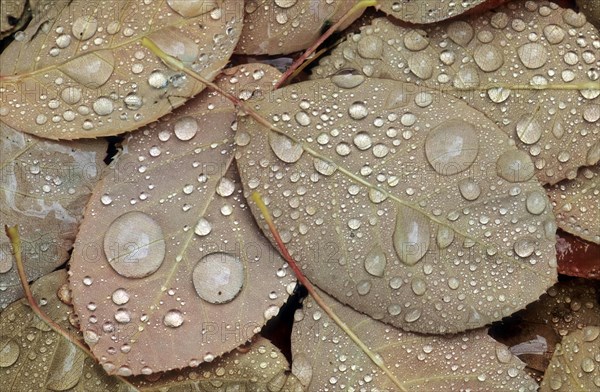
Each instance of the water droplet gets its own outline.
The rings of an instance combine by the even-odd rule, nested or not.
[[[496,88],[492,88],[487,90],[488,97],[489,97],[492,102],[497,103],[501,103],[505,101],[509,98],[511,94],[511,90],[506,88],[498,87]]]
[[[480,196],[481,190],[479,185],[473,180],[469,178],[467,178],[460,181],[458,185],[461,195],[467,200],[471,201],[476,200]]]
[[[234,193],[235,189],[235,183],[229,179],[224,177],[219,181],[219,182],[216,189],[217,194],[218,194],[223,197],[227,197],[232,195]]]
[[[526,203],[527,210],[534,215],[538,215],[544,212],[546,208],[547,203],[546,199],[546,195],[541,193],[537,191],[532,191],[527,198]]]
[[[332,175],[337,170],[337,166],[335,164],[316,158],[315,157],[313,161],[314,163],[314,167],[316,171],[323,175],[328,176]]]
[[[365,103],[361,101],[358,101],[351,104],[348,110],[348,112],[351,118],[355,120],[359,120],[363,119],[368,116],[368,111],[367,107]]]
[[[454,119],[443,122],[428,133],[425,143],[425,153],[428,160],[436,172],[445,175],[452,175],[464,171],[472,165],[478,155],[479,147],[477,133],[473,125],[462,120]]]
[[[353,141],[356,147],[360,150],[365,150],[370,148],[372,144],[371,137],[365,132],[359,132],[359,133],[355,135]]]
[[[295,118],[299,125],[300,124],[302,126],[306,126],[310,125],[311,121],[310,117],[309,116],[306,112],[302,111],[296,113]]]
[[[18,344],[8,336],[0,335],[0,368],[5,368],[10,366],[14,364],[17,360],[20,354],[20,349]]]
[[[181,118],[175,123],[174,128],[174,132],[177,138],[182,141],[186,141],[192,139],[196,134],[199,128],[198,124],[195,118],[190,116],[186,116]]]
[[[497,174],[502,178],[510,182],[525,182],[532,178],[534,174],[534,166],[528,154],[520,150],[508,150],[499,157],[496,164]]]
[[[379,37],[371,35],[367,35],[361,37],[357,45],[357,50],[360,56],[366,59],[379,59],[382,57],[383,49],[383,42]]]
[[[421,310],[417,308],[409,310],[407,313],[406,313],[404,318],[406,322],[410,322],[411,323],[416,321],[420,318],[421,314]]]
[[[530,69],[536,69],[541,67],[545,65],[548,59],[548,54],[545,47],[541,44],[537,43],[527,43],[518,48],[517,52],[520,59],[524,66]]]
[[[446,248],[453,242],[454,238],[454,230],[446,226],[440,226],[438,229],[436,241],[437,241],[437,244],[440,249],[444,249]]]
[[[195,233],[200,236],[205,236],[209,234],[212,230],[212,226],[210,222],[203,217],[201,217],[195,227],[194,230]]]
[[[420,51],[424,49],[429,45],[429,41],[426,36],[424,36],[426,32],[412,29],[414,30],[410,30],[404,34],[404,46],[408,49],[412,51]]]
[[[302,155],[304,151],[302,145],[299,143],[295,142],[287,136],[271,132],[269,135],[269,140],[270,146],[273,151],[278,158],[284,162],[289,163],[293,163],[298,161]]]
[[[563,29],[559,26],[555,24],[550,24],[545,26],[543,30],[544,35],[548,42],[554,45],[561,43],[565,37],[565,33]]]
[[[366,295],[370,292],[371,286],[371,282],[368,280],[362,280],[357,283],[356,288],[359,295]]]
[[[6,273],[11,270],[13,266],[13,262],[14,258],[11,253],[0,248],[0,274],[2,274]]]
[[[104,51],[101,58],[98,53],[89,53],[73,59],[59,67],[60,70],[79,83],[87,88],[94,89],[100,87],[106,83],[114,71],[114,57],[111,51]]]
[[[124,98],[124,102],[126,106],[129,110],[138,110],[142,105],[142,98],[138,95],[134,93],[130,93]]]
[[[93,108],[94,112],[100,116],[105,116],[111,114],[113,111],[113,103],[111,99],[107,97],[100,97],[93,102]]]
[[[535,240],[530,237],[524,237],[517,240],[514,244],[514,250],[516,254],[520,257],[525,258],[529,257],[535,250]]]
[[[211,303],[218,304],[229,302],[237,296],[243,287],[245,275],[245,267],[241,261],[236,257],[225,253],[212,253],[202,258],[195,267],[193,273],[193,284],[198,295],[204,300]]]
[[[516,125],[517,136],[523,143],[528,144],[533,144],[539,141],[542,133],[542,127],[533,115],[523,115],[519,120]]]
[[[331,81],[337,86],[341,88],[348,89],[356,88],[364,82],[365,78],[363,75],[354,70],[341,70],[331,77]]]
[[[424,280],[420,278],[414,278],[411,282],[411,288],[415,295],[421,296],[422,295],[426,292],[427,288],[427,286]]]
[[[473,38],[474,34],[474,30],[470,24],[466,22],[462,21],[453,22],[448,26],[447,31],[449,38],[456,43],[462,46],[466,46]]]
[[[163,324],[168,327],[172,328],[176,328],[181,326],[184,322],[184,317],[181,311],[174,309],[168,311],[163,318]]]
[[[117,305],[122,305],[126,304],[129,300],[129,295],[125,289],[120,288],[120,289],[115,290],[112,295],[112,301]]]
[[[365,257],[364,266],[365,270],[370,274],[374,276],[381,277],[384,275],[385,268],[387,262],[385,254],[380,246],[374,246],[371,250]]]
[[[164,73],[160,71],[154,71],[149,75],[148,80],[148,84],[152,87],[158,89],[165,88],[168,84],[168,79]]]
[[[399,206],[396,217],[395,228],[393,235],[393,241],[396,252],[401,261],[408,265],[414,265],[422,258],[429,249],[430,235],[429,223],[426,217],[419,212],[405,206]]]
[[[425,52],[417,52],[411,56],[408,60],[408,64],[410,69],[415,75],[421,79],[426,80],[430,79],[433,75],[434,65],[433,59]]]
[[[121,308],[115,312],[115,313],[114,317],[116,321],[122,324],[126,324],[130,322],[131,320],[131,315],[129,311],[125,309]]]
[[[211,11],[217,7],[217,3],[213,1],[201,0],[167,0],[167,4],[176,12],[182,16],[186,18],[192,18],[206,13]]]
[[[131,278],[142,278],[154,273],[162,264],[165,254],[165,243],[162,230],[155,220],[146,214],[138,211],[134,211],[123,214],[111,223],[104,236],[104,251],[109,263],[116,272],[123,276]]]
[[[498,70],[504,63],[504,59],[502,53],[495,45],[489,44],[483,44],[476,48],[473,56],[476,63],[483,71],[488,72],[492,72]]]
[[[86,40],[92,37],[96,32],[98,27],[98,23],[96,18],[92,16],[81,16],[74,21],[72,27],[72,33],[74,37],[82,41]]]

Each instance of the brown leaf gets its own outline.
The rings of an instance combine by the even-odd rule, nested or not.
[[[0,39],[2,39],[9,35],[14,31],[15,31],[26,22],[28,15],[26,11],[26,7],[27,0],[12,0],[10,1],[6,1],[0,8]]]
[[[535,165],[537,176],[542,182],[554,184],[565,178],[574,178],[579,166],[596,164],[600,158],[600,72],[600,58],[597,54],[600,41],[598,30],[586,21],[585,16],[548,2],[517,1],[475,18],[464,18],[418,29],[397,26],[386,19],[378,19],[370,26],[365,26],[360,34],[351,35],[314,69],[313,78],[327,77],[345,69],[354,69],[370,77],[387,78],[419,84],[461,98],[496,122],[515,142],[518,147],[529,154]]]
[[[43,140],[17,131],[0,122],[0,165],[1,169],[0,184],[2,191],[0,198],[0,212],[2,225],[13,225],[18,224],[23,244],[23,257],[26,275],[30,280],[34,280],[52,271],[67,260],[85,207],[92,189],[105,165],[103,161],[108,144],[102,140],[94,141],[60,143]],[[0,239],[0,310],[23,295],[9,241],[3,234]]]
[[[406,330],[430,333],[448,333],[479,327],[513,313],[539,297],[556,280],[555,239],[555,222],[543,187],[536,181],[529,156],[511,145],[509,138],[481,113],[460,102],[413,85],[382,79],[365,79],[362,75],[344,74],[328,79],[305,82],[274,91],[269,101],[252,102],[262,116],[275,124],[286,136],[270,131],[246,118],[241,118],[237,137],[240,153],[237,161],[247,194],[256,191],[262,193],[285,243],[309,280],[339,300],[370,316]],[[260,211],[251,203],[255,216],[260,219]]]
[[[320,37],[323,27],[329,23],[334,24],[344,16],[355,4],[357,0],[314,1],[310,0],[250,0],[245,3],[244,25],[242,35],[235,52],[242,54],[286,54],[305,49]],[[340,30],[351,24],[363,12],[358,12],[341,26]]]
[[[325,301],[362,341],[379,355],[387,367],[403,386],[405,391],[454,391],[463,390],[482,391],[535,390],[538,385],[523,372],[524,364],[511,354],[505,346],[496,342],[486,334],[486,330],[478,330],[454,336],[424,336],[399,330],[367,317],[323,294]],[[292,372],[307,388],[308,392],[360,390],[379,391],[396,391],[400,390],[349,338],[312,299],[308,298],[303,309],[297,311],[295,317],[296,321],[292,337],[292,349],[294,357]]]
[[[548,194],[552,203],[553,209],[557,219],[557,223],[560,228],[593,243],[600,244],[600,165],[589,167],[581,168],[576,178],[572,180],[567,180],[548,188]]]
[[[228,60],[241,32],[241,11],[236,0],[208,1],[196,0],[183,3],[178,0],[169,0],[151,4],[141,1],[110,0],[99,7],[97,2],[73,1],[56,18],[31,24],[0,56],[1,120],[18,130],[53,139],[74,139],[113,135],[133,130],[151,122],[168,113],[202,90],[203,85],[167,68],[147,49],[141,46],[140,41],[144,36],[150,38],[162,49],[190,66],[207,78],[213,79]]]
[[[74,306],[91,349],[107,371],[125,376],[158,372],[208,362],[244,343],[257,333],[268,319],[276,315],[295,285],[293,275],[287,273],[284,262],[257,229],[242,193],[238,173],[232,165],[235,110],[231,103],[215,93],[206,91],[176,112],[128,137],[121,153],[109,172],[95,188],[73,253],[70,282],[74,295]],[[228,70],[219,80],[219,84],[242,99],[266,93],[281,75],[273,69],[263,65],[247,65]]]
[[[581,277],[591,279],[600,279],[600,245],[585,241],[571,234],[560,231],[557,234],[557,243],[556,247],[557,251],[558,269],[560,274]]]
[[[577,4],[580,8],[581,12],[585,14],[588,20],[597,27],[600,27],[600,1],[596,0],[577,0]]]
[[[473,0],[463,1],[441,2],[438,0],[416,0],[408,1],[391,0],[380,2],[380,9],[387,14],[402,21],[419,24],[436,22],[457,16],[477,6],[486,2],[488,0]]]
[[[582,330],[573,332],[566,336],[556,350],[549,367],[545,374],[540,388],[540,392],[558,391],[597,391],[600,387],[600,326],[589,326]]]

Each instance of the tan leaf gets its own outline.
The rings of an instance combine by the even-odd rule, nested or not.
[[[326,23],[335,23],[339,20],[356,4],[357,0],[314,1],[310,0],[250,0],[244,4],[244,25],[242,35],[235,51],[241,54],[286,54],[305,49],[319,38]],[[363,13],[358,12],[342,25],[340,30],[346,27]]]
[[[407,330],[431,333],[455,332],[482,326],[508,315],[538,298],[556,280],[555,222],[543,187],[536,181],[529,156],[511,145],[509,138],[479,112],[461,102],[427,90],[415,91],[415,85],[380,79],[365,79],[362,75],[344,74],[328,79],[309,81],[275,91],[268,102],[255,101],[258,112],[292,138],[268,131],[247,118],[241,118],[237,137],[240,153],[237,161],[246,192],[260,191],[273,214],[282,238],[310,281],[339,300],[375,318]]]
[[[149,37],[163,50],[212,80],[227,62],[241,33],[241,11],[236,0],[205,1],[191,0],[184,5],[176,0],[147,3],[141,0],[110,0],[100,6],[94,1],[73,1],[54,18],[46,22],[33,23],[0,55],[0,87],[2,103],[0,119],[16,129],[44,137],[56,139],[90,138],[117,134],[133,130],[151,122],[168,113],[202,90],[203,85],[170,70],[139,43],[142,37]]]
[[[232,163],[235,111],[232,104],[219,95],[206,91],[174,113],[128,137],[122,151],[108,173],[95,188],[73,253],[70,282],[74,295],[74,306],[91,349],[107,371],[125,376],[158,372],[210,361],[244,343],[257,333],[268,319],[276,315],[295,285],[293,274],[288,274],[284,262],[257,229],[242,193],[239,177]],[[281,74],[265,65],[246,65],[227,71],[219,80],[220,85],[243,99],[266,93]]]
[[[557,347],[550,364],[544,376],[544,379],[541,385],[540,392],[559,391],[594,391],[600,389],[600,326],[590,326],[581,330],[573,332],[568,335],[563,339],[561,344]]]
[[[103,161],[108,144],[102,140],[94,141],[60,143],[43,140],[17,131],[0,122],[0,166],[2,171],[0,175],[0,213],[2,225],[18,225],[22,236],[25,270],[29,279],[34,280],[52,271],[67,260],[86,204],[93,186],[100,177],[100,173],[105,167]],[[3,234],[0,238],[0,310],[23,295],[9,241]]]
[[[9,35],[25,23],[29,15],[26,11],[26,0],[14,0],[10,1],[6,1],[0,8],[0,39],[2,39]]]
[[[567,180],[548,188],[548,194],[552,203],[558,226],[566,231],[589,241],[600,244],[600,165],[589,167],[581,168],[576,178],[572,180]]]
[[[485,330],[478,330],[454,336],[442,337],[423,336],[394,328],[360,314],[348,307],[323,294],[325,301],[333,310],[364,343],[379,356],[406,391],[456,391],[460,390],[485,391],[535,391],[538,385],[523,372],[524,364],[511,354],[507,347],[495,341],[487,335]],[[375,391],[401,391],[349,338],[312,299],[308,298],[303,309],[296,311],[294,330],[292,334],[292,348],[294,359],[292,371],[309,392],[358,390]]]
[[[360,34],[351,35],[314,69],[313,78],[323,78],[345,69],[355,69],[368,76],[393,79],[415,83],[459,97],[491,118],[514,140],[518,147],[529,154],[535,165],[537,175],[541,182],[554,184],[565,178],[575,178],[578,166],[595,165],[600,158],[600,57],[598,51],[600,40],[598,30],[586,21],[585,16],[548,2],[516,1],[479,17],[463,18],[420,29],[400,27],[385,19],[378,19],[370,26],[364,27]]]
[[[380,9],[387,14],[393,17],[407,22],[420,24],[437,22],[443,20],[457,16],[483,3],[488,0],[474,0],[460,1],[442,2],[438,0],[414,0],[409,2],[397,0],[380,1]]]

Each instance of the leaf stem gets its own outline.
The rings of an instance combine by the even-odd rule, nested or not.
[[[325,312],[350,338],[370,359],[376,366],[380,368],[387,377],[398,387],[400,391],[406,392],[407,391],[403,384],[398,380],[386,366],[381,356],[370,349],[351,329],[344,321],[340,319],[319,294],[313,285],[303,273],[287,249],[279,234],[268,209],[265,204],[259,192],[253,192],[251,196],[254,201],[260,210],[279,248],[282,255],[289,265],[295,274],[298,280],[304,286],[315,301]]]
[[[371,6],[377,5],[377,0],[360,0],[341,18],[334,24],[312,45],[305,51],[303,55],[298,58],[286,71],[274,87],[276,89],[282,86],[290,77],[305,61],[310,55],[314,53],[319,46],[328,38],[337,31],[340,26],[353,15],[359,11]]]
[[[5,224],[5,232],[10,241],[13,251],[16,265],[20,282],[25,294],[28,304],[36,315],[57,333],[86,353],[90,358],[95,358],[89,348],[82,343],[79,339],[73,338],[71,333],[63,328],[48,316],[44,312],[39,306],[32,293],[25,271],[24,264],[22,258],[22,245],[17,225],[10,227]],[[137,391],[138,389],[122,377],[115,375],[120,381]]]

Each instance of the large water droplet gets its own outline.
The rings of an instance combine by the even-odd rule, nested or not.
[[[526,204],[527,210],[534,215],[538,215],[545,211],[547,203],[546,199],[546,195],[541,193],[542,192],[534,191],[527,196]]]
[[[67,391],[74,387],[79,381],[83,373],[84,362],[86,357],[85,353],[76,346],[65,340],[60,340],[52,357],[53,358],[48,371],[45,385],[47,389],[54,391]]]
[[[176,136],[179,140],[186,141],[192,139],[196,134],[199,128],[198,124],[195,118],[190,116],[186,116],[181,118],[175,123],[174,128],[174,132]]]
[[[528,154],[520,150],[510,150],[503,153],[498,159],[496,164],[497,174],[502,178],[510,182],[523,182],[532,178],[534,174],[534,166]]]
[[[181,34],[179,28],[173,27],[166,27],[150,34],[148,38],[154,42],[159,48],[169,55],[178,59],[185,63],[191,63],[197,60],[199,56],[199,46],[191,38]]]
[[[193,284],[198,295],[205,301],[216,304],[226,303],[234,299],[239,293],[243,287],[245,276],[245,267],[241,261],[236,257],[225,253],[212,253],[202,258],[195,267],[193,273]]]
[[[302,155],[304,151],[302,145],[299,143],[295,142],[287,136],[276,133],[271,132],[269,135],[269,141],[271,148],[277,157],[284,162],[289,163],[293,163],[298,161]]]
[[[209,12],[217,7],[217,3],[213,0],[167,0],[167,4],[176,12],[182,16],[186,18],[192,18],[203,14]]]
[[[516,254],[520,257],[525,258],[530,256],[534,252],[535,248],[535,240],[530,237],[524,237],[517,240],[514,244],[514,250]]]
[[[481,190],[479,185],[472,179],[467,178],[460,181],[458,185],[461,195],[467,200],[471,201],[475,200],[480,196]]]
[[[351,104],[348,110],[349,114],[352,119],[359,120],[363,119],[368,116],[368,111],[367,107],[365,103],[361,101],[358,101]]]
[[[365,78],[362,74],[359,73],[355,70],[341,70],[331,77],[331,81],[336,85],[341,88],[349,89],[356,88],[364,82]]]
[[[81,16],[74,21],[72,27],[72,32],[75,38],[83,41],[88,39],[92,37],[96,33],[98,26],[98,22],[96,18],[92,16]]]
[[[399,206],[396,217],[395,228],[393,235],[393,241],[394,247],[398,256],[402,262],[408,265],[414,265],[425,255],[429,248],[430,238],[430,232],[429,223],[427,219],[423,214],[408,207],[403,206]]]
[[[366,255],[364,263],[365,270],[370,274],[374,276],[381,277],[383,276],[387,262],[385,254],[381,248],[381,247],[377,245]]]
[[[155,220],[146,214],[138,211],[134,211],[123,214],[111,223],[104,236],[104,251],[109,263],[116,272],[123,276],[131,278],[142,278],[154,273],[161,265],[165,256],[165,243],[162,230]]]
[[[125,289],[120,288],[114,291],[111,297],[114,304],[118,305],[122,305],[126,304],[129,300],[129,295]]]
[[[195,227],[194,230],[195,233],[200,236],[205,236],[209,234],[212,230],[212,226],[210,222],[206,219],[203,217],[201,217]]]
[[[531,69],[536,69],[541,67],[545,65],[548,59],[548,54],[546,48],[542,45],[538,43],[527,43],[518,48],[517,52],[520,59],[524,66]]]
[[[447,31],[449,38],[456,43],[462,46],[467,45],[472,39],[474,35],[474,30],[472,26],[468,23],[464,21],[457,21],[452,23],[448,26]]]
[[[367,35],[361,37],[357,45],[357,50],[360,56],[367,59],[379,59],[382,57],[383,49],[383,42],[379,37],[371,35]]]
[[[453,242],[454,238],[454,230],[446,226],[440,226],[438,229],[436,241],[437,241],[437,244],[440,249],[444,249],[446,248]]]
[[[516,125],[517,136],[523,143],[528,144],[532,144],[536,143],[540,139],[542,132],[542,128],[536,118],[532,115],[523,115],[519,120]]]
[[[427,53],[423,52],[417,52],[411,56],[408,60],[408,64],[410,69],[415,75],[421,79],[426,80],[432,77],[434,68],[434,61]]]
[[[86,88],[95,89],[100,87],[105,84],[113,73],[115,61],[112,52],[108,51],[100,51],[79,56],[59,67],[60,70]]]
[[[478,47],[475,51],[473,56],[476,63],[483,71],[488,72],[492,72],[498,70],[504,63],[504,59],[502,53],[495,45],[489,44],[485,44]]]
[[[163,324],[168,327],[172,328],[176,328],[181,326],[184,322],[184,317],[181,311],[174,309],[168,311],[163,318]]]
[[[20,349],[18,344],[13,340],[10,337],[2,335],[0,338],[0,368],[5,368],[10,366],[14,364],[17,360],[20,354]]]
[[[425,143],[425,153],[429,162],[436,172],[445,175],[452,175],[464,171],[472,165],[478,155],[479,147],[477,133],[473,125],[462,120],[452,119],[442,123],[428,133]]]

